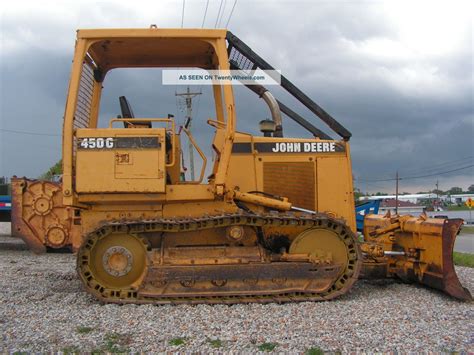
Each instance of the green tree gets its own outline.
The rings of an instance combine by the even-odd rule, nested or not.
[[[10,193],[10,184],[7,177],[2,176],[1,178],[0,176],[0,195],[9,195]]]
[[[469,186],[467,190],[469,191],[467,192],[474,193],[474,184],[473,184]]]
[[[449,191],[450,194],[461,194],[463,192],[462,188],[458,187],[452,187]]]
[[[357,204],[357,200],[358,201],[360,197],[364,196],[364,195],[360,190],[359,188],[355,188],[354,191],[354,199]]]
[[[40,175],[39,179],[44,180],[49,180],[49,181],[53,180],[54,176],[57,175],[61,175],[62,173],[62,160],[60,160],[50,168],[49,169],[49,170],[41,175]]]

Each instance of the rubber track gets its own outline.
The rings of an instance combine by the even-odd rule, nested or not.
[[[161,219],[134,221],[112,222],[105,224],[88,234],[77,254],[77,271],[86,291],[103,302],[125,304],[129,303],[144,304],[217,304],[287,302],[320,301],[329,300],[347,293],[358,278],[362,262],[361,252],[355,235],[343,221],[324,214],[314,214],[316,215],[285,213],[261,215],[242,213],[224,214],[216,216],[205,216],[197,218]],[[323,226],[337,230],[344,239],[345,243],[354,247],[350,251],[356,258],[351,270],[346,269],[331,289],[323,293],[305,293],[301,292],[263,295],[214,296],[190,297],[185,296],[172,298],[166,297],[138,298],[139,291],[129,289],[127,298],[104,297],[103,290],[92,288],[85,274],[83,259],[98,239],[114,232],[134,234],[152,232],[183,232],[227,227],[232,225],[237,225],[257,227],[278,226],[296,226],[309,228]],[[343,285],[337,288],[336,284],[344,278]]]

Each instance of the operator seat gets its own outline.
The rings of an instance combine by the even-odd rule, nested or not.
[[[152,128],[152,124],[151,122],[137,121],[134,120],[135,116],[134,117],[133,111],[130,104],[125,96],[120,96],[119,99],[120,106],[122,115],[122,119],[123,118],[133,119],[129,122],[125,121],[124,123],[124,127],[127,128]]]

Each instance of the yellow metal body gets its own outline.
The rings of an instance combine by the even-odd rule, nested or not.
[[[364,218],[364,237],[365,243],[361,246],[366,255],[364,273],[369,277],[371,273],[377,276],[387,277],[396,276],[407,281],[417,282],[441,290],[454,297],[463,300],[472,300],[470,292],[461,285],[455,271],[452,258],[455,239],[462,223],[462,219],[443,219],[429,218],[424,214],[418,217],[408,215],[400,216],[391,216],[388,212],[386,216],[369,214]]]
[[[20,181],[14,190],[18,203],[15,222],[22,228],[25,221],[35,220],[22,237],[38,247],[54,241],[78,251],[77,264],[78,273],[87,290],[104,301],[125,303],[129,302],[176,303],[312,300],[327,300],[346,293],[357,279],[363,262],[366,275],[396,276],[418,280],[463,299],[470,298],[453,286],[455,274],[447,254],[454,240],[457,224],[434,221],[420,222],[412,218],[400,217],[396,222],[386,217],[368,219],[364,244],[357,243],[349,141],[312,138],[260,137],[237,131],[232,86],[222,82],[214,84],[215,120],[207,120],[216,131],[210,140],[214,154],[212,172],[205,182],[204,173],[207,159],[186,128],[178,131],[172,118],[109,118],[108,128],[98,128],[98,116],[103,82],[109,70],[136,67],[193,67],[222,70],[229,70],[225,30],[151,29],[78,30],[63,126],[63,182],[29,197]],[[184,132],[203,159],[204,166],[197,181],[182,181],[180,132]],[[43,195],[53,201],[47,213],[36,212],[36,219],[28,219],[30,201]],[[403,251],[403,257],[386,256],[395,247]],[[67,230],[67,237],[62,238],[61,230]]]
[[[63,205],[63,199],[61,185],[57,183],[46,181],[33,180],[14,177],[12,181],[12,236],[22,238],[30,249],[37,253],[45,252],[49,248],[57,249],[60,248],[67,248],[77,250],[80,246],[82,241],[79,221],[76,217],[74,209]]]
[[[183,30],[150,28],[129,30],[79,30],[78,34],[65,115],[63,154],[63,192],[65,205],[81,209],[83,234],[96,227],[99,221],[123,218],[123,208],[129,218],[195,216],[216,211],[236,211],[237,207],[231,202],[249,191],[261,191],[287,198],[285,202],[258,195],[243,197],[248,203],[284,210],[288,210],[291,205],[321,212],[327,212],[334,217],[343,219],[355,231],[355,223],[349,143],[342,141],[338,142],[315,139],[268,138],[235,132],[234,100],[231,85],[214,85],[216,119],[215,123],[216,131],[212,145],[217,157],[214,162],[212,177],[205,183],[181,181],[176,173],[180,168],[180,151],[175,148],[179,139],[172,121],[166,122],[169,128],[136,128],[132,129],[118,128],[117,121],[125,121],[110,118],[109,128],[96,128],[97,124],[102,85],[94,80],[89,89],[90,102],[83,103],[84,77],[97,78],[99,69],[102,76],[112,69],[122,67],[196,67],[225,70],[229,68],[225,39],[226,30]],[[80,146],[84,139],[99,138],[103,143],[108,139],[139,140],[145,138],[155,139],[159,143],[154,147],[89,148]],[[301,145],[301,153],[261,151],[256,147],[261,143],[270,144]],[[167,156],[164,148],[166,131],[171,133],[174,147],[172,157]],[[90,113],[83,118],[78,117],[85,104]],[[330,151],[330,145],[337,144],[338,151]],[[304,151],[305,145],[313,145],[313,150]],[[161,120],[138,118],[139,122]],[[170,171],[175,173],[166,181]]]
[[[106,75],[107,71],[120,67],[198,67],[208,69],[229,70],[225,40],[226,30],[192,30],[151,28],[145,29],[78,30],[77,39],[66,107],[63,137],[63,191],[66,205],[80,205],[74,186],[75,154],[75,129],[79,127],[86,128],[96,128],[97,124],[102,85],[99,81],[93,79],[88,91],[89,102],[85,104],[81,101],[81,84],[86,73],[94,73],[97,63],[100,67],[100,75]],[[219,162],[219,166],[214,183],[216,194],[223,195],[226,176],[235,130],[235,114],[232,87],[228,85],[214,85],[217,121],[226,122],[226,129]],[[78,118],[78,110],[84,110],[84,104],[87,113],[83,119]]]
[[[262,191],[287,198],[289,203],[296,207],[327,213],[336,217],[344,219],[354,232],[356,229],[350,151],[349,143],[344,141],[328,141],[317,139],[279,138],[259,137],[237,132],[235,136],[233,153],[230,159],[227,183],[230,189],[237,189],[242,192],[251,191]],[[334,152],[324,151],[316,154],[311,152],[311,148],[325,150],[326,145],[333,145],[337,147]],[[218,144],[223,140],[224,130],[217,130],[216,137],[214,142]],[[293,151],[283,152],[279,149],[275,152],[280,146],[295,148],[300,152]],[[282,207],[282,211],[290,208]]]
[[[76,138],[81,141],[88,139],[92,142],[99,142],[105,145],[108,139],[125,142],[129,142],[138,136],[140,140],[148,139],[149,148],[135,149],[133,145],[134,141],[131,142],[131,147],[120,147],[116,149],[80,149],[76,150],[76,162],[75,189],[77,193],[164,193],[166,180],[165,171],[165,150],[161,146],[165,144],[165,129],[147,129],[143,128],[131,129],[76,129]],[[100,167],[101,173],[97,174],[98,167]]]
[[[235,113],[232,86],[222,83],[213,85],[216,120],[207,122],[216,129],[211,141],[215,156],[211,175],[204,182],[204,166],[197,181],[184,181],[180,178],[181,164],[180,135],[171,119],[152,118],[118,119],[110,118],[108,128],[97,128],[102,82],[109,70],[127,67],[197,67],[206,69],[229,70],[229,60],[225,40],[226,30],[181,30],[152,28],[131,30],[79,30],[78,34],[65,115],[63,138],[63,203],[78,211],[83,244],[78,257],[79,275],[99,298],[143,301],[150,297],[171,297],[249,294],[258,298],[268,293],[281,295],[300,290],[319,299],[328,299],[345,292],[355,280],[360,266],[354,241],[355,222],[349,144],[344,141],[267,137],[258,137],[235,131]],[[188,275],[190,265],[197,265],[206,275],[219,274],[211,282],[194,280],[189,284],[184,277],[164,290],[155,273],[163,273],[167,265],[174,265],[176,275]],[[282,226],[283,220],[263,216],[271,211],[287,212],[294,207],[325,213],[321,220],[312,219],[305,228],[298,221]],[[253,284],[231,278],[232,272],[209,268],[219,265],[249,264],[258,262],[258,266],[244,266],[241,273],[269,275]],[[244,223],[206,228],[212,219],[242,213],[242,208],[255,216]],[[166,233],[158,220],[170,220],[186,229],[185,220],[202,222],[183,233]],[[155,221],[139,228],[148,228],[146,233],[127,235],[114,229],[120,223],[127,230],[129,222]],[[312,264],[321,264],[320,277],[311,282],[305,275]],[[206,164],[207,159],[185,127],[181,132],[185,133]],[[289,244],[304,232],[304,242],[290,251]],[[112,226],[107,237],[96,232],[108,225]],[[334,230],[324,237],[327,226],[334,226]],[[136,259],[144,259],[148,262],[137,264]],[[257,227],[265,219],[269,225]],[[331,257],[332,244],[337,257]],[[138,294],[132,288],[140,283]],[[325,247],[321,245],[326,239],[331,242]],[[319,234],[321,242],[313,241]],[[147,123],[156,125],[147,129]]]

